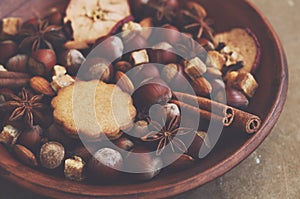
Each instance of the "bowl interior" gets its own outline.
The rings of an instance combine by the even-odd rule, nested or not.
[[[259,12],[250,5],[247,1],[233,0],[222,1],[216,0],[207,1],[201,0],[208,12],[208,16],[213,19],[216,32],[224,31],[234,27],[246,27],[251,29],[256,35],[262,47],[262,57],[260,66],[255,76],[259,84],[259,88],[254,98],[252,99],[248,110],[253,113],[258,115],[262,118],[263,124],[259,132],[253,135],[248,135],[232,129],[225,129],[221,137],[216,146],[210,154],[190,169],[181,172],[169,174],[165,173],[151,181],[132,185],[104,186],[100,186],[86,185],[69,181],[64,179],[41,173],[23,165],[13,158],[5,148],[0,146],[1,159],[0,160],[0,174],[8,179],[28,188],[45,195],[60,197],[72,196],[73,198],[80,197],[104,196],[116,198],[120,197],[127,198],[134,196],[149,198],[158,197],[166,197],[181,193],[203,184],[223,174],[235,166],[252,152],[264,139],[269,133],[277,120],[282,109],[286,94],[287,86],[287,68],[284,53],[275,33]],[[68,1],[55,0],[51,1],[45,1],[33,0],[29,1],[21,0],[17,0],[16,4],[10,3],[4,7],[0,7],[0,17],[9,16],[20,16],[27,19],[34,15],[34,13],[41,13],[46,9],[53,6],[64,8]]]

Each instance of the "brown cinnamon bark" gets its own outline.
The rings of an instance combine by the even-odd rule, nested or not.
[[[224,116],[228,118],[234,117],[234,115],[233,108],[229,106],[219,103],[203,97],[196,96],[189,94],[179,92],[175,92],[173,93],[178,100],[184,102],[188,104],[195,104],[195,102],[199,102],[198,103],[199,108],[223,117]]]
[[[7,71],[0,71],[0,76],[1,80],[3,78],[14,78],[18,79],[19,78],[26,79],[28,78],[29,80],[30,76],[28,74],[24,73],[15,72]]]
[[[29,78],[16,79],[14,78],[1,78],[0,76],[0,88],[16,89],[19,88],[23,87],[27,85],[29,81]]]
[[[226,123],[228,127],[232,122],[233,126],[234,126],[238,128],[242,131],[249,133],[253,133],[257,132],[261,125],[261,119],[257,116],[238,109],[234,108],[233,107],[216,102],[212,101],[212,100],[201,97],[195,96],[189,94],[177,92],[174,92],[175,97],[184,102],[180,102],[176,100],[171,101],[180,106],[180,104],[185,108],[193,112],[200,113],[198,114],[203,114],[204,118],[209,116],[208,112],[213,118],[211,119],[215,119],[215,115],[222,117],[222,114],[221,116],[215,113],[211,113],[211,107],[214,106],[216,107],[217,113],[225,113],[229,110],[228,114],[225,114],[224,123],[224,127]],[[196,100],[199,104],[199,108],[190,105],[185,103],[192,103]],[[206,110],[201,110],[201,109],[205,109]]]
[[[197,115],[200,115],[200,117],[208,120],[208,121],[212,120],[220,122],[225,126],[230,126],[233,121],[233,117],[220,116],[210,112],[196,107],[185,103],[177,100],[171,100],[171,103],[173,103],[180,107],[181,109],[185,109],[185,110]]]

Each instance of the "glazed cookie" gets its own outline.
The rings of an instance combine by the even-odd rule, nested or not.
[[[73,138],[78,138],[80,134],[90,140],[97,140],[103,136],[101,135],[105,135],[110,139],[116,139],[121,135],[121,131],[130,128],[136,115],[136,110],[133,105],[131,96],[121,90],[118,86],[111,84],[107,84],[101,81],[95,80],[87,82],[80,81],[68,87],[63,88],[59,91],[57,96],[53,99],[51,104],[54,109],[53,115],[56,123],[63,127],[66,134]]]

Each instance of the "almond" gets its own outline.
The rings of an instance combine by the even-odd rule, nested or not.
[[[31,78],[29,83],[33,90],[39,93],[44,94],[50,96],[54,96],[55,94],[52,88],[51,87],[50,82],[48,82],[45,78],[38,76],[36,76]]]
[[[13,149],[15,154],[19,160],[26,164],[30,166],[38,166],[38,163],[36,158],[34,154],[27,148],[19,144],[18,144],[16,145],[15,145]]]
[[[194,80],[192,84],[192,86],[196,94],[200,96],[209,96],[212,91],[212,87],[210,83],[203,77],[201,77],[194,79]]]
[[[121,90],[130,94],[132,94],[134,91],[134,86],[132,82],[127,75],[120,71],[117,71],[116,73],[115,80],[117,84],[121,89]]]

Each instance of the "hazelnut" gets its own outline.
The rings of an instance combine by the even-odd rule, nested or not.
[[[118,70],[124,73],[125,73],[132,69],[132,67],[131,63],[130,63],[126,61],[120,61],[118,62],[114,65],[116,70]]]
[[[147,51],[149,51],[150,62],[153,63],[167,64],[171,63],[175,63],[178,61],[178,57],[177,56],[174,52],[174,49],[172,45],[166,42],[162,42],[157,44]]]
[[[24,146],[17,144],[13,147],[13,150],[17,158],[22,162],[30,166],[38,166],[38,163],[36,158],[34,154],[34,153]]]
[[[59,167],[62,163],[65,156],[65,152],[64,148],[60,143],[56,142],[48,142],[41,146],[39,157],[40,157],[40,162],[42,166],[48,169],[54,169]]]
[[[184,74],[183,67],[179,64],[168,64],[163,67],[161,74],[162,79],[168,83],[172,90],[180,91],[184,91],[187,89],[188,85],[188,81]]]
[[[56,56],[54,51],[50,49],[40,49],[38,50],[33,52],[30,58],[28,64],[30,72],[35,75],[45,76],[49,75],[56,63]]]
[[[135,107],[140,111],[145,111],[147,112],[150,107],[155,104],[165,104],[171,99],[172,95],[171,89],[167,86],[165,82],[164,82],[160,79],[155,78],[148,81],[144,82],[142,86],[137,89],[133,94],[133,99]]]
[[[120,174],[120,169],[122,168],[123,164],[123,159],[120,153],[117,151],[113,149],[109,148],[103,148],[99,150],[98,150],[89,161],[87,165],[87,171],[89,178],[96,182],[112,182],[117,179]]]
[[[84,172],[85,167],[85,163],[80,157],[76,156],[74,158],[70,158],[65,160],[64,169],[64,173],[65,177],[71,180],[77,181],[81,181],[84,180],[85,177]]]
[[[122,57],[124,49],[124,45],[122,41],[119,37],[115,36],[105,36],[96,40],[95,44],[94,45],[93,50],[91,54],[91,56],[100,57],[102,57],[106,59],[111,62],[115,61],[117,59]]]
[[[247,98],[242,92],[237,90],[233,88],[226,88],[226,94],[227,104],[234,107],[242,109],[248,108],[247,107],[249,103],[249,102]]]
[[[116,85],[120,87],[122,91],[126,92],[131,95],[134,91],[134,86],[130,79],[129,79],[127,75],[120,71],[117,71],[115,77]]]
[[[61,62],[63,66],[65,66],[69,74],[74,75],[77,73],[81,65],[85,60],[85,58],[81,52],[75,49],[68,49],[70,50],[66,50],[61,56]]]
[[[170,43],[170,44],[174,45],[178,44],[181,40],[181,34],[178,29],[176,27],[169,24],[166,24],[161,27],[162,28],[166,30],[163,30],[157,29],[157,32],[156,30],[154,34],[153,32],[153,38],[155,38],[155,41],[164,42]]]
[[[42,129],[40,126],[33,126],[32,128],[21,133],[21,134],[18,139],[18,143],[19,143],[24,146],[33,151],[35,151],[39,148],[41,143],[43,130]]]
[[[20,72],[26,73],[28,70],[28,59],[29,59],[27,55],[19,54],[12,57],[10,58],[6,64],[6,67],[9,71]]]
[[[132,81],[136,87],[140,86],[140,85],[143,81],[148,80],[155,78],[159,78],[160,77],[160,73],[157,67],[153,64],[145,64],[138,66],[134,67],[132,74],[130,74]]]
[[[94,57],[94,58],[87,59],[82,65],[84,72],[80,72],[82,73],[78,75],[85,80],[91,80],[95,79],[104,81],[105,82],[109,82],[113,76],[114,74],[114,69],[112,65],[110,64],[108,60],[102,58],[98,58]]]
[[[129,151],[133,149],[134,147],[134,143],[130,140],[128,138],[122,137],[120,138],[115,141],[114,142],[114,143],[117,147],[116,151],[117,149],[118,151],[118,148],[123,150],[125,151]]]
[[[6,41],[1,41],[0,44],[0,64],[4,64],[12,57],[17,53],[17,46],[13,41],[9,40],[4,40]]]

